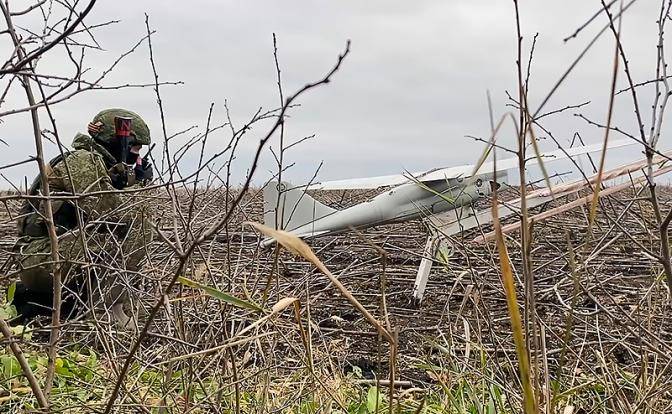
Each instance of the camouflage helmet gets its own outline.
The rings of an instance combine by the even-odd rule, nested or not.
[[[142,118],[137,114],[131,111],[123,109],[114,108],[103,110],[96,115],[88,127],[89,134],[95,139],[106,144],[110,143],[115,137],[115,130],[114,117],[128,117],[132,119],[132,129],[131,134],[134,138],[133,144],[149,145],[151,141],[149,128]]]

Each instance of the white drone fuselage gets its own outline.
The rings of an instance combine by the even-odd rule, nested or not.
[[[409,182],[383,192],[369,200],[342,210],[335,210],[310,197],[305,191],[305,187],[290,187],[288,183],[271,183],[264,189],[265,207],[266,213],[264,221],[268,226],[275,226],[303,238],[339,233],[353,228],[362,229],[383,224],[430,216],[452,209],[464,207],[489,194],[491,190],[490,180],[491,175],[467,178],[459,178],[443,179],[419,182]],[[273,242],[266,240],[265,246]]]

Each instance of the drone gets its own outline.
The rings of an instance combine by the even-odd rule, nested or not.
[[[482,162],[477,165],[470,164],[410,173],[320,182],[297,186],[287,182],[270,181],[263,189],[264,205],[264,224],[290,233],[304,239],[333,235],[393,223],[422,219],[427,223],[428,236],[413,290],[413,297],[417,302],[422,300],[431,268],[441,242],[459,233],[492,222],[492,208],[476,209],[475,202],[491,195],[493,188],[508,184],[508,171],[519,167],[519,158],[511,158],[493,162]],[[367,201],[339,210],[323,204],[309,195],[307,191],[358,190],[368,190],[381,189],[380,193]],[[531,208],[574,193],[596,181],[597,176],[559,185],[555,188],[544,188],[530,192],[526,197],[526,206]],[[596,144],[574,147],[541,154],[526,161],[527,166],[567,159],[575,160],[579,156],[604,150],[604,144]],[[522,201],[520,198],[506,202],[499,201],[497,216],[501,219],[520,213]],[[612,179],[637,170],[638,162],[604,174]],[[605,148],[612,149],[634,144],[633,140],[617,140],[609,143]],[[274,244],[274,239],[266,239],[261,242],[262,247],[268,247]]]

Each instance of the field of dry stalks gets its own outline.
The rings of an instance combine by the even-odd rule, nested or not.
[[[251,190],[238,208],[237,216],[224,230],[201,246],[185,268],[184,276],[212,290],[180,286],[166,301],[137,353],[113,409],[119,412],[382,412],[471,412],[475,413],[520,412],[523,401],[515,350],[496,246],[473,241],[487,226],[446,242],[441,251],[444,260],[434,264],[424,301],[415,304],[410,297],[427,234],[422,221],[383,226],[357,234],[326,237],[308,242],[318,257],[352,294],[396,339],[398,347],[390,347],[361,312],[306,260],[283,251],[258,249],[259,235],[243,221],[261,221],[261,195]],[[672,407],[670,298],[659,266],[641,247],[655,250],[658,242],[652,228],[653,219],[649,204],[631,190],[603,199],[591,236],[586,234],[587,212],[580,208],[534,225],[531,253],[536,309],[525,309],[524,284],[519,276],[520,252],[515,232],[507,242],[515,275],[540,413],[577,413],[666,412]],[[136,335],[82,319],[64,324],[55,389],[59,409],[69,412],[102,412],[119,369]],[[170,276],[175,258],[164,242],[156,241],[141,274],[128,283],[140,320]],[[0,394],[3,408],[26,409],[35,403],[5,346]],[[42,371],[48,334],[46,319],[14,331],[38,372]],[[219,214],[228,194],[211,189],[208,193],[185,194],[185,200],[194,199],[194,223],[204,224]],[[7,203],[1,225],[3,264],[13,241],[13,226],[17,204]],[[367,193],[316,193],[316,197],[341,208],[366,198]],[[159,192],[155,200],[160,224],[172,222]],[[240,307],[221,295],[225,292],[255,305],[259,310]],[[672,201],[672,193],[665,189],[660,196],[665,206]]]

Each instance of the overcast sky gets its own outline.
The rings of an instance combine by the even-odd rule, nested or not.
[[[276,32],[285,93],[289,94],[307,82],[321,78],[332,66],[350,38],[352,51],[331,83],[305,94],[287,122],[286,139],[290,142],[315,133],[316,137],[288,151],[288,161],[297,163],[286,176],[297,182],[308,180],[322,161],[321,180],[396,173],[404,169],[417,170],[474,162],[484,145],[464,136],[487,137],[489,130],[486,90],[491,92],[496,118],[509,111],[505,91],[516,91],[516,40],[513,2],[504,0],[338,1],[133,1],[122,0],[98,3],[85,21],[90,25],[118,19],[120,23],[96,30],[96,39],[105,51],[87,51],[84,67],[91,68],[87,78],[92,79],[144,35],[144,12],[148,13],[154,30],[153,45],[160,81],[183,81],[185,85],[161,87],[169,135],[194,125],[204,128],[210,103],[215,102],[213,125],[225,121],[224,100],[228,101],[236,125],[241,125],[260,107],[269,109],[278,105],[272,34]],[[601,7],[599,0],[525,1],[520,3],[526,62],[533,36],[539,32],[531,72],[530,105],[534,110],[559,77],[607,19],[602,15],[573,41],[562,41]],[[613,59],[614,37],[607,31],[547,105],[546,110],[592,101],[580,111],[597,122],[605,123]],[[124,106],[141,114],[148,121],[155,140],[161,140],[160,119],[154,92],[150,88],[83,93],[53,108],[62,140],[70,142],[76,132],[85,132],[86,125],[99,109]],[[625,14],[622,37],[636,83],[654,77],[659,0],[640,0]],[[11,147],[0,152],[0,165],[23,159],[34,153],[29,117],[25,114],[2,118],[0,135]],[[153,79],[145,44],[116,68],[104,85],[151,83]],[[545,124],[562,144],[567,144],[577,131],[589,142],[600,142],[604,133],[574,116],[575,109],[547,119]],[[617,96],[615,124],[635,134],[636,130],[630,94]],[[257,126],[244,142],[234,169],[238,180],[248,167],[251,151],[269,123]],[[63,55],[53,54],[39,63],[38,72],[64,75],[72,72]],[[35,167],[25,166],[2,171],[11,181],[34,176]],[[16,87],[2,106],[0,112],[25,105],[25,98]],[[645,124],[650,125],[652,87],[640,91]],[[213,135],[207,151],[218,151],[229,138],[224,129]],[[270,176],[272,158],[266,152],[259,179]],[[613,155],[620,160],[637,157],[639,146]],[[512,127],[502,130],[501,142],[512,146],[514,135]],[[19,25],[37,30],[39,21],[16,18]],[[3,55],[11,54],[11,45],[5,35],[0,46]],[[625,76],[621,73],[618,87],[625,87]],[[11,2],[15,10],[28,3]],[[184,168],[195,165],[195,153]],[[56,152],[54,145],[47,146],[50,156]],[[543,144],[545,149],[555,149],[554,145]]]

